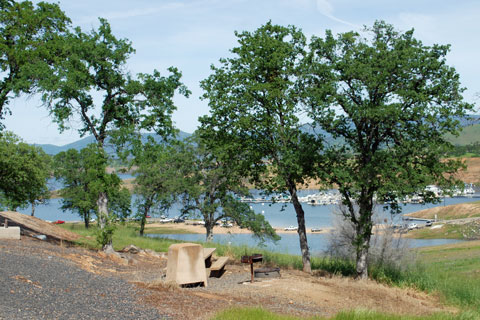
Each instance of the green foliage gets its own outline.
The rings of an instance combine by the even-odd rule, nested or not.
[[[130,217],[132,212],[131,207],[131,195],[128,189],[120,187],[121,181],[117,176],[119,182],[118,187],[111,189],[108,194],[109,201],[108,206],[109,211],[113,214],[114,217],[124,221],[129,217]]]
[[[96,238],[97,244],[101,246],[103,248],[108,245],[112,244],[113,240],[113,236],[116,229],[116,225],[115,225],[114,221],[108,221],[108,219],[112,219],[111,217],[107,217],[107,220],[104,227],[102,229],[98,224],[98,228],[96,230]]]
[[[70,21],[60,9],[58,4],[40,2],[35,5],[30,1],[15,2],[14,0],[0,0],[0,73],[2,77],[0,81],[0,120],[10,111],[6,108],[10,99],[24,93],[30,94],[34,92],[52,77],[55,68],[65,56],[63,49],[63,38]],[[0,130],[4,127],[0,123]]]
[[[324,181],[337,185],[347,207],[347,217],[356,227],[357,264],[359,275],[366,276],[366,266],[359,262],[365,261],[372,228],[374,197],[389,202],[393,211],[397,212],[402,208],[396,203],[399,198],[423,190],[427,184],[450,186],[456,182],[451,174],[461,168],[461,162],[453,160],[441,161],[442,157],[451,146],[445,138],[446,133],[457,134],[461,128],[458,120],[473,108],[462,100],[459,77],[454,68],[447,66],[445,57],[450,47],[441,45],[426,46],[413,37],[413,30],[401,34],[384,22],[376,22],[372,29],[366,29],[372,37],[363,39],[358,33],[348,32],[334,37],[330,31],[326,32],[325,38],[312,38],[311,52],[307,65],[309,69],[304,100],[310,105],[310,115],[320,127],[335,138],[344,138],[346,144],[328,146],[324,152],[324,159],[319,165],[320,178]],[[427,197],[426,201],[435,201],[434,197]]]
[[[128,190],[120,188],[121,179],[114,173],[109,174],[105,171],[107,164],[107,158],[103,150],[98,148],[97,144],[91,144],[80,151],[73,149],[57,154],[54,158],[54,173],[55,177],[63,182],[64,188],[59,192],[62,199],[62,204],[61,209],[65,211],[70,210],[78,213],[84,221],[87,228],[93,213],[98,215],[97,208],[97,200],[100,192],[106,192],[111,200],[109,203],[109,208],[115,218],[118,217],[125,218],[130,215],[130,202],[131,196]]]
[[[133,154],[134,156],[133,163],[136,167],[135,172],[135,183],[136,181],[135,193],[138,197],[135,204],[137,208],[137,216],[140,220],[140,234],[143,235],[147,215],[166,211],[174,202],[181,182],[181,178],[178,174],[179,158],[178,153],[176,148],[163,144],[157,144],[153,139],[149,139],[147,143],[143,144],[138,142],[134,145]]]
[[[201,139],[194,136],[193,140],[180,144],[176,162],[178,166],[177,177],[181,183],[176,188],[183,205],[183,214],[195,217],[199,216],[204,220],[205,224],[207,241],[211,241],[213,236],[213,228],[216,222],[225,219],[232,220],[242,227],[249,228],[259,239],[269,238],[275,240],[279,239],[274,230],[262,215],[254,213],[247,204],[238,201],[238,195],[246,195],[248,191],[243,182],[240,174],[235,169],[235,164],[228,160],[223,152],[217,153],[220,149],[207,149]]]
[[[23,142],[11,132],[4,132],[0,134],[0,207],[5,207],[14,211],[18,207],[23,207],[38,200],[49,198],[49,191],[47,185],[47,181],[50,176],[50,157],[44,153],[41,149],[27,144]]]
[[[169,68],[170,76],[164,77],[155,69],[152,74],[139,74],[134,78],[126,69],[127,60],[134,51],[129,41],[125,39],[118,39],[113,35],[109,23],[104,19],[100,19],[99,29],[86,34],[78,27],[66,38],[66,49],[70,58],[63,61],[55,74],[55,78],[42,88],[44,102],[61,132],[69,128],[70,120],[79,118],[81,122],[79,132],[81,136],[89,133],[93,135],[99,148],[103,150],[108,136],[119,151],[138,137],[138,130],[154,130],[164,138],[171,136],[176,132],[170,117],[176,108],[173,101],[173,96],[177,91],[186,97],[190,93],[180,80],[182,74],[174,67]],[[111,220],[108,205],[110,194],[100,190],[97,201],[97,212],[101,228]],[[108,185],[104,183],[109,176],[102,175],[98,186],[92,181],[92,189],[101,189]],[[103,94],[103,100],[96,97]],[[120,208],[116,204],[113,208]]]
[[[269,22],[252,33],[248,32],[236,33],[240,46],[232,49],[233,58],[220,59],[220,67],[211,66],[213,73],[200,83],[204,92],[203,98],[208,100],[211,111],[211,115],[200,118],[202,125],[199,132],[210,148],[219,144],[224,149],[226,157],[237,157],[238,164],[248,177],[261,189],[278,192],[286,192],[291,188],[290,183],[303,183],[305,178],[311,176],[316,155],[319,149],[319,144],[314,135],[301,130],[302,125],[298,116],[300,112],[301,84],[299,77],[302,73],[301,59],[305,54],[305,36],[293,26],[287,27],[273,25]]]
[[[201,136],[209,148],[220,149],[220,154],[234,164],[238,171],[253,182],[257,188],[268,192],[289,193],[294,204],[299,225],[300,243],[304,257],[305,271],[309,271],[309,252],[305,232],[304,212],[297,198],[297,185],[312,177],[322,143],[318,140],[317,136],[302,129],[302,124],[299,118],[301,111],[301,101],[304,88],[301,80],[304,70],[303,62],[306,43],[305,36],[293,26],[284,27],[268,23],[253,32],[234,33],[238,38],[239,46],[232,49],[232,58],[220,59],[220,66],[211,66],[212,74],[200,83],[204,93],[203,98],[207,99],[211,110],[210,115],[200,118],[201,126],[199,130]]]
[[[98,30],[93,30],[89,33],[84,33],[78,27],[67,39],[69,59],[62,63],[55,79],[50,84],[44,88],[43,100],[61,131],[68,129],[70,120],[80,116],[81,124],[79,132],[82,136],[88,133],[92,134],[102,147],[108,135],[112,138],[112,142],[118,146],[127,142],[127,138],[131,138],[134,131],[139,129],[154,130],[163,137],[171,135],[175,132],[171,119],[171,115],[176,108],[173,101],[175,92],[188,96],[189,92],[184,85],[180,82],[181,74],[176,68],[169,68],[170,73],[168,77],[163,76],[155,69],[152,74],[139,74],[134,78],[126,69],[127,60],[134,51],[129,41],[125,39],[118,39],[113,35],[109,23],[104,19],[100,19],[100,25]],[[98,93],[104,96],[101,101],[95,97]]]

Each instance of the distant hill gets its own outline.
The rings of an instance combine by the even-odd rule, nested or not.
[[[84,148],[88,145],[95,142],[95,138],[92,136],[88,136],[72,143],[61,146],[58,146],[50,144],[34,144],[43,149],[46,154],[55,155],[59,153],[67,150],[72,149],[80,150]],[[143,133],[142,136],[142,141],[146,141],[148,136],[152,136],[157,142],[161,140],[160,136],[154,133]],[[180,131],[178,135],[178,139],[182,140],[192,135],[186,132]],[[106,147],[106,151],[110,154],[115,152],[112,146],[108,144],[108,140],[107,138]]]
[[[460,119],[461,125],[464,128],[459,137],[449,136],[447,137],[449,141],[455,145],[464,146],[476,142],[480,142],[480,115],[469,115],[469,119]],[[61,146],[58,146],[50,144],[36,144],[36,146],[41,147],[47,154],[54,155],[72,148],[78,150],[85,148],[89,144],[95,142],[94,136],[88,136],[72,143]],[[309,124],[305,124],[301,128],[302,131],[310,133],[323,135],[327,144],[339,144],[343,143],[343,139],[334,139],[322,129],[316,128]],[[148,136],[153,136],[157,142],[161,140],[159,135],[152,133],[142,134],[142,140],[145,142]],[[177,137],[182,140],[190,136],[192,134],[180,131]],[[113,153],[114,151],[112,146],[108,146],[108,140],[106,149],[109,154]]]
[[[464,127],[462,131],[458,137],[453,136],[448,134],[447,139],[454,145],[461,146],[465,146],[476,142],[480,142],[480,124],[473,124],[475,125],[471,125]]]

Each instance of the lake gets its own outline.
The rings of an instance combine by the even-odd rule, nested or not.
[[[281,239],[276,243],[267,240],[264,244],[266,249],[277,252],[300,255],[299,238],[297,232],[293,232],[290,234],[280,233]],[[258,246],[258,241],[249,234],[214,234],[213,239],[214,242],[225,244],[240,245],[246,245],[252,247]],[[324,253],[327,247],[328,239],[327,241],[328,234],[320,234],[312,233],[307,235],[307,238],[310,249],[312,255],[320,255]],[[461,242],[461,240],[447,239],[405,239],[407,245],[412,248],[440,245]],[[146,236],[154,238],[157,237],[188,241],[205,241],[205,234],[149,234]]]
[[[272,226],[280,228],[297,225],[296,216],[292,204],[272,203],[256,203],[250,205],[255,212],[263,214]],[[332,227],[336,219],[337,205],[312,206],[307,204],[303,204],[307,228],[325,228]],[[440,204],[406,204],[402,206],[402,214],[393,216],[383,210],[381,205],[377,207],[377,218],[381,221],[387,219],[396,223],[400,223],[404,214],[434,207],[475,201],[480,199],[479,193],[471,197],[465,197],[445,198]],[[67,221],[80,221],[79,216],[69,211],[63,212],[60,208],[62,199],[52,199],[45,205],[36,206],[35,216],[48,221],[62,220]],[[300,254],[298,236],[295,231],[290,234],[282,234],[282,239],[275,244],[271,242],[266,242],[266,247],[271,250],[281,252],[288,252],[294,254]],[[259,243],[249,234],[219,234],[214,236],[214,241],[222,243],[254,246]],[[320,254],[326,249],[326,234],[308,234],[309,244],[313,254]],[[408,241],[411,247],[418,247],[444,244],[457,242],[459,240],[443,239],[425,240],[413,239]],[[181,234],[179,235],[161,235],[175,239],[189,241],[204,241],[206,235],[200,234]],[[163,215],[173,217],[180,215],[180,206],[178,203]],[[26,214],[31,214],[31,206],[17,211]],[[301,196],[316,192],[315,190],[301,190]],[[137,197],[133,196],[132,205]]]

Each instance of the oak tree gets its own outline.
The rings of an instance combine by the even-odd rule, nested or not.
[[[213,229],[216,224],[228,220],[232,221],[242,228],[246,228],[252,231],[254,235],[262,240],[266,238],[274,240],[279,239],[274,230],[261,214],[256,214],[247,204],[240,201],[238,197],[249,194],[241,175],[236,171],[236,167],[224,156],[217,156],[222,153],[222,148],[207,148],[199,137],[194,136],[191,140],[179,145],[176,157],[177,174],[173,183],[175,192],[182,205],[182,212],[185,216],[201,218],[205,224],[206,236],[207,241],[213,241]]]
[[[199,132],[207,147],[222,146],[224,155],[236,164],[237,169],[259,189],[269,192],[288,193],[291,197],[297,218],[300,244],[304,271],[311,272],[310,257],[305,224],[305,215],[297,194],[297,186],[303,183],[313,175],[315,162],[322,144],[320,138],[310,133],[304,127],[300,118],[302,113],[302,88],[303,60],[306,54],[306,40],[302,32],[292,26],[286,27],[275,25],[269,22],[253,32],[235,32],[240,46],[231,49],[231,58],[220,59],[220,66],[212,66],[212,74],[200,83],[205,93],[202,97],[207,100],[210,108],[210,114],[200,119],[201,125]]]
[[[134,158],[132,162],[136,169],[134,170],[135,178],[135,192],[137,199],[135,203],[137,210],[137,217],[140,221],[140,235],[143,235],[147,216],[157,212],[163,212],[170,208],[176,200],[177,187],[182,178],[178,176],[179,170],[179,158],[177,155],[177,149],[164,143],[157,143],[152,138],[143,144],[138,142],[135,146],[133,152]]]
[[[459,161],[442,159],[450,144],[445,138],[446,133],[457,134],[460,129],[459,119],[472,109],[471,105],[463,101],[459,77],[454,68],[447,65],[446,58],[449,49],[447,45],[425,45],[414,37],[414,31],[398,32],[393,26],[378,20],[372,27],[365,30],[368,35],[364,37],[354,31],[335,36],[327,30],[325,38],[312,38],[308,75],[309,89],[304,91],[306,100],[310,106],[309,112],[315,123],[335,138],[343,139],[344,143],[325,147],[322,162],[318,163],[323,181],[337,185],[347,208],[345,216],[352,224],[356,232],[354,243],[356,250],[356,269],[358,278],[366,278],[368,274],[367,258],[372,230],[375,199],[389,204],[396,213],[402,208],[397,204],[404,196],[423,192],[426,185],[432,184],[447,187],[455,183],[454,174],[461,165]],[[426,201],[435,201],[433,197],[426,197]]]
[[[57,74],[57,78],[52,80],[48,86],[44,86],[43,100],[61,131],[68,129],[72,120],[80,120],[79,132],[81,136],[88,134],[93,135],[99,148],[103,149],[108,141],[119,146],[135,136],[135,132],[142,129],[155,131],[163,137],[171,135],[175,132],[171,118],[172,113],[176,109],[173,99],[175,92],[188,96],[189,92],[180,80],[182,74],[174,67],[169,68],[170,74],[166,77],[156,70],[151,74],[139,74],[133,77],[126,69],[127,60],[134,51],[129,41],[125,39],[118,39],[113,35],[109,23],[104,19],[100,19],[100,27],[86,34],[78,27],[67,39],[69,58],[63,62]],[[106,192],[100,191],[97,202],[100,225],[103,229],[108,220],[108,197]]]
[[[30,1],[17,2],[12,0],[0,0],[0,120],[9,113],[8,104],[11,99],[23,93],[31,94],[37,91],[42,84],[52,78],[55,68],[66,56],[63,50],[63,41],[71,21],[61,10],[58,5],[44,2],[40,2],[35,5]],[[0,123],[0,130],[4,127]]]
[[[61,197],[62,210],[76,212],[83,220],[86,228],[89,228],[90,221],[97,213],[98,208],[96,204],[99,192],[105,192],[109,198],[108,208],[114,218],[125,218],[129,216],[131,212],[130,205],[131,196],[127,189],[121,187],[121,179],[114,173],[107,173],[106,168],[108,163],[107,158],[103,150],[98,148],[97,144],[91,144],[79,151],[72,149],[57,154],[54,158],[54,175],[56,179],[62,182],[63,186],[59,193]]]
[[[18,207],[24,207],[38,200],[48,197],[49,193],[47,182],[50,177],[50,158],[39,148],[28,144],[12,133],[7,131],[2,133],[0,137],[0,207],[4,207],[14,211]]]

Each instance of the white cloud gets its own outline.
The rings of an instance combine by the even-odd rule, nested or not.
[[[334,11],[334,9],[331,3],[327,0],[317,0],[317,8],[320,12],[321,13],[327,16],[332,16]]]
[[[317,0],[316,5],[317,3],[317,10],[323,15],[335,21],[349,26],[357,29],[360,27],[359,26],[339,18],[334,15],[333,16],[334,10],[334,8],[332,4],[327,0]]]
[[[168,3],[158,6],[141,8],[126,10],[119,9],[114,11],[110,11],[102,12],[94,16],[89,16],[91,15],[80,17],[77,22],[81,24],[85,23],[89,23],[96,20],[98,16],[106,19],[110,21],[115,20],[134,18],[145,16],[150,16],[161,12],[181,9],[185,7],[183,3],[176,2],[174,3]]]

